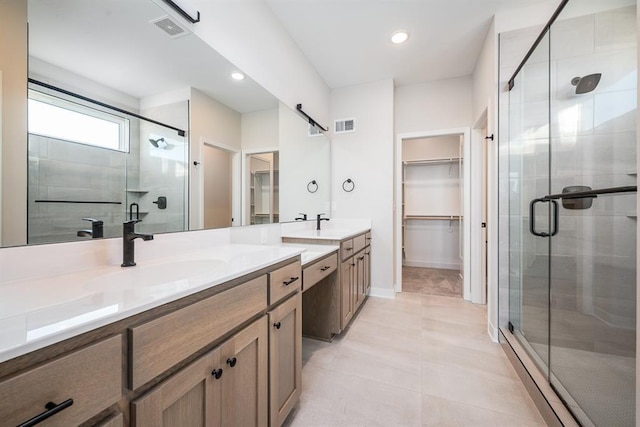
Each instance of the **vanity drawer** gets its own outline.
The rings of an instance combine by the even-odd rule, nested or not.
[[[280,268],[269,273],[269,304],[273,305],[286,296],[300,290],[302,281],[301,261],[297,260],[295,262]]]
[[[337,255],[335,254],[323,259],[304,268],[303,273],[303,291],[308,289],[326,277],[337,269]]]
[[[264,275],[213,296],[141,325],[129,329],[130,347],[130,388],[134,390],[224,335],[267,308],[267,279]]]
[[[341,259],[343,260],[350,257],[351,256],[355,253],[353,239],[348,239],[350,240],[346,240],[341,243]]]
[[[365,246],[369,246],[371,244],[372,236],[371,232],[370,231],[365,234]]]
[[[0,424],[14,426],[25,422],[46,411],[45,405],[50,402],[59,405],[72,398],[72,404],[54,415],[47,419],[46,426],[65,426],[78,425],[119,401],[122,395],[122,337],[119,335],[74,352],[25,372],[0,383]]]
[[[353,248],[353,253],[357,253],[358,252],[364,248],[366,244],[365,234],[360,235],[353,238],[353,244],[354,250]]]

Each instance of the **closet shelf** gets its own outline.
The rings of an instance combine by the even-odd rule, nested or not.
[[[406,220],[462,220],[463,218],[462,216],[444,215],[405,215],[404,218]]]
[[[421,165],[440,164],[457,163],[462,159],[459,157],[451,157],[449,158],[428,159],[416,160],[412,160],[402,161],[406,165]]]

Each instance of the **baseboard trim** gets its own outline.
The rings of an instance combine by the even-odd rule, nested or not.
[[[457,270],[461,270],[461,266],[459,262],[434,262],[415,260],[407,260],[409,259],[403,261],[403,266],[411,267],[428,268],[442,269]]]
[[[499,341],[498,334],[498,330],[489,320],[487,323],[487,330],[488,334],[492,340],[493,342],[498,343]]]
[[[369,292],[369,296],[382,298],[393,299],[395,298],[395,294],[396,292],[392,289],[386,289],[371,287],[370,291]]]

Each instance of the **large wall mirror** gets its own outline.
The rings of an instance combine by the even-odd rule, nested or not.
[[[25,139],[8,138],[6,128],[2,132],[2,229],[2,245],[49,243],[121,236],[122,221],[140,218],[139,231],[155,233],[292,221],[303,213],[310,215],[330,211],[330,140],[314,131],[303,118],[283,104],[247,76],[238,80],[231,75],[240,71],[195,35],[161,0],[101,0],[95,3],[84,0],[9,0],[3,3],[0,20],[18,29],[28,21],[28,79],[10,68],[20,60],[21,39],[0,43],[3,57],[18,58],[13,62],[0,60],[0,71],[7,70],[1,88],[23,84],[22,99],[4,96],[2,117],[6,124],[6,109],[25,109]],[[7,168],[6,159],[25,156],[23,167],[13,163]]]

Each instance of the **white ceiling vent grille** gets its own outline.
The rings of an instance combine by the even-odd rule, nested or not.
[[[173,38],[177,38],[186,35],[187,33],[183,28],[169,17],[168,16],[164,16],[153,20],[149,22],[155,25],[163,31]]]
[[[356,129],[355,118],[350,118],[348,119],[342,119],[334,121],[334,133],[338,134],[345,133],[355,132]]]

